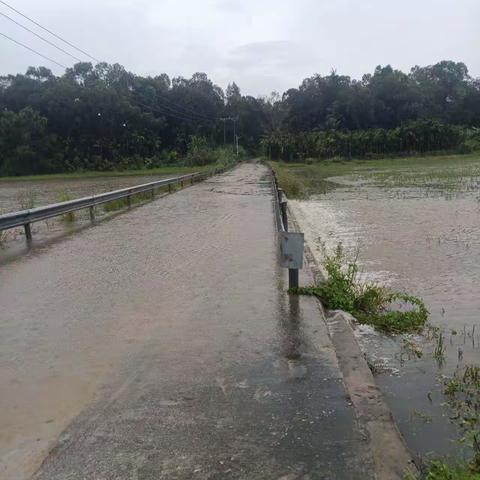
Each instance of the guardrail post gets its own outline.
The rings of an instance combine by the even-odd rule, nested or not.
[[[280,208],[282,217],[282,221],[284,226],[284,230],[288,232],[288,226],[287,207],[287,201],[282,201],[280,204]]]
[[[93,223],[95,221],[95,217],[94,206],[90,206],[89,209],[90,221]]]
[[[153,188],[151,192],[151,195],[152,201],[155,197],[155,189]]]
[[[128,208],[131,208],[131,195],[128,195],[127,198],[127,204]]]
[[[30,223],[26,223],[24,226],[27,243],[29,246],[32,242],[32,236]]]
[[[299,270],[297,269],[289,269],[289,288],[298,288],[299,286]]]
[[[184,183],[183,178],[180,182],[181,188],[185,187],[184,186]]]

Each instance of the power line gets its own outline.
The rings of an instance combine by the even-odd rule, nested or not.
[[[98,63],[101,61],[97,59],[83,50],[51,31],[26,15],[16,9],[4,1],[0,0],[0,2],[9,8],[29,21],[34,24],[63,42]]]
[[[140,103],[138,103],[138,105],[165,116],[167,116],[175,118],[186,121],[195,122],[199,122],[200,120],[196,118],[190,117],[185,114],[178,113],[171,113],[163,111],[146,104]],[[213,119],[208,122],[215,123]]]
[[[160,100],[168,104],[173,105],[173,107],[164,104],[160,106],[163,110],[158,110],[148,105],[142,104],[144,107],[157,112],[163,115],[187,121],[206,121],[214,123],[217,121],[217,118],[197,112],[191,109],[178,104],[159,94],[156,95]],[[0,3],[6,6],[32,23],[66,44],[97,62],[101,62],[83,50],[74,45],[37,22],[13,7],[3,0],[0,0]],[[22,24],[0,11],[1,15],[60,51],[68,55],[78,61],[82,61],[80,59]],[[44,55],[30,47],[4,34],[0,33],[3,36],[13,42],[29,50],[45,59],[58,65],[66,69],[67,67],[60,63]],[[165,112],[165,109],[170,111],[174,113]]]
[[[199,122],[202,120],[197,118],[187,116],[186,114],[174,113],[167,112],[153,107],[145,104],[139,104],[139,105],[152,111],[153,112],[158,113],[165,116],[174,118],[190,122]],[[212,120],[203,120],[212,123],[216,123]]]
[[[39,52],[20,42],[10,37],[5,34],[0,32],[0,36],[1,35],[9,40],[14,43],[23,47],[40,56],[49,61],[58,65],[63,68],[67,69],[68,68],[64,65],[46,56]]]
[[[18,22],[14,19],[7,15],[1,12],[0,11],[0,15],[6,18],[22,28],[27,31],[31,33],[42,40],[43,41],[57,49],[62,52],[68,55],[79,62],[83,61],[79,58],[73,55],[67,51],[45,38],[35,32],[27,27]]]
[[[184,111],[181,110],[182,107],[180,105],[173,103],[175,102],[169,102],[174,105],[175,105],[175,108],[170,107],[167,105],[160,105],[160,108],[167,109],[175,113],[191,117],[195,117],[199,120],[207,121],[211,121],[215,122],[216,118],[197,113],[193,111],[190,111],[193,113],[189,113],[187,109],[183,109]]]
[[[211,117],[211,116],[198,113],[191,109],[180,105],[165,97],[160,94],[156,93],[156,96],[163,100],[163,101],[175,106],[178,109],[184,110],[186,113],[196,115],[200,117],[204,117],[205,119],[214,120],[216,121],[218,119],[215,117]]]

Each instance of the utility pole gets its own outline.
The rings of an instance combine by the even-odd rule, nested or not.
[[[232,121],[233,123],[233,145],[236,145],[237,155],[238,157],[238,138],[236,132],[236,122],[238,121],[238,117],[222,117],[221,120],[223,121],[224,125],[224,146],[226,143],[226,122],[228,121]]]
[[[231,119],[233,122],[234,128],[233,132],[235,133],[233,133],[234,145],[236,142],[236,123],[238,119],[238,117],[232,117]]]
[[[226,121],[230,119],[226,117],[222,117],[221,120],[223,121],[224,125],[223,132],[224,130],[224,146],[226,143]]]

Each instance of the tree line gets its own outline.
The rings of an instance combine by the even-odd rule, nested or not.
[[[381,67],[357,80],[332,72],[327,76],[315,75],[304,80],[298,88],[257,98],[243,94],[234,82],[224,90],[213,83],[205,73],[196,73],[190,79],[166,76],[143,77],[127,71],[121,65],[78,63],[58,77],[45,67],[30,67],[25,74],[0,76],[0,176],[72,171],[147,168],[178,163],[201,164],[215,161],[222,155],[229,155],[237,134],[241,146],[252,155],[262,151],[274,158],[293,160],[305,158],[352,157],[445,150],[468,151],[480,147],[480,79],[471,77],[464,63],[444,61],[431,66],[413,68],[407,74],[388,66]],[[220,154],[214,151],[224,147]]]

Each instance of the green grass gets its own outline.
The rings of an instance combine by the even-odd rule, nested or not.
[[[440,461],[434,461],[429,466],[426,472],[420,476],[420,479],[425,480],[480,480],[480,474],[467,465],[461,465],[450,466]],[[407,475],[404,480],[415,480],[415,477],[411,475]]]
[[[447,404],[451,412],[450,418],[459,428],[462,434],[460,439],[460,443],[469,447],[473,452],[473,457],[469,465],[470,469],[474,470],[480,474],[480,366],[476,365],[467,365],[458,369],[453,376],[444,379],[444,393],[447,399]]]
[[[78,179],[104,177],[138,176],[166,175],[175,174],[186,174],[204,171],[212,168],[212,165],[207,165],[205,166],[194,166],[190,167],[184,166],[168,166],[151,169],[132,170],[112,171],[94,171],[84,172],[64,173],[41,175],[18,176],[12,177],[0,177],[0,182],[30,181],[47,180]]]
[[[470,155],[443,155],[419,157],[388,158],[371,160],[344,160],[336,159],[306,163],[294,163],[272,162],[272,166],[276,172],[281,186],[291,198],[305,198],[312,194],[323,193],[337,186],[335,177],[347,176],[354,181],[362,181],[382,187],[400,188],[415,187],[451,190],[459,186],[464,190],[475,191],[480,188],[480,155],[475,153]],[[294,189],[290,189],[290,185],[295,185]]]
[[[372,325],[379,330],[389,333],[400,333],[415,332],[421,330],[427,321],[429,313],[424,304],[419,298],[399,292],[395,292],[374,283],[363,283],[358,280],[358,268],[357,257],[347,259],[340,244],[332,255],[324,252],[323,265],[327,273],[327,279],[317,285],[293,289],[293,293],[318,296],[327,309],[335,310],[340,309],[353,315],[360,323]]]
[[[75,219],[75,212],[71,211],[66,213],[62,215],[62,220],[67,223],[73,223]],[[58,197],[58,201],[61,202],[65,202],[73,199],[69,193],[65,190],[64,190],[59,193]]]

